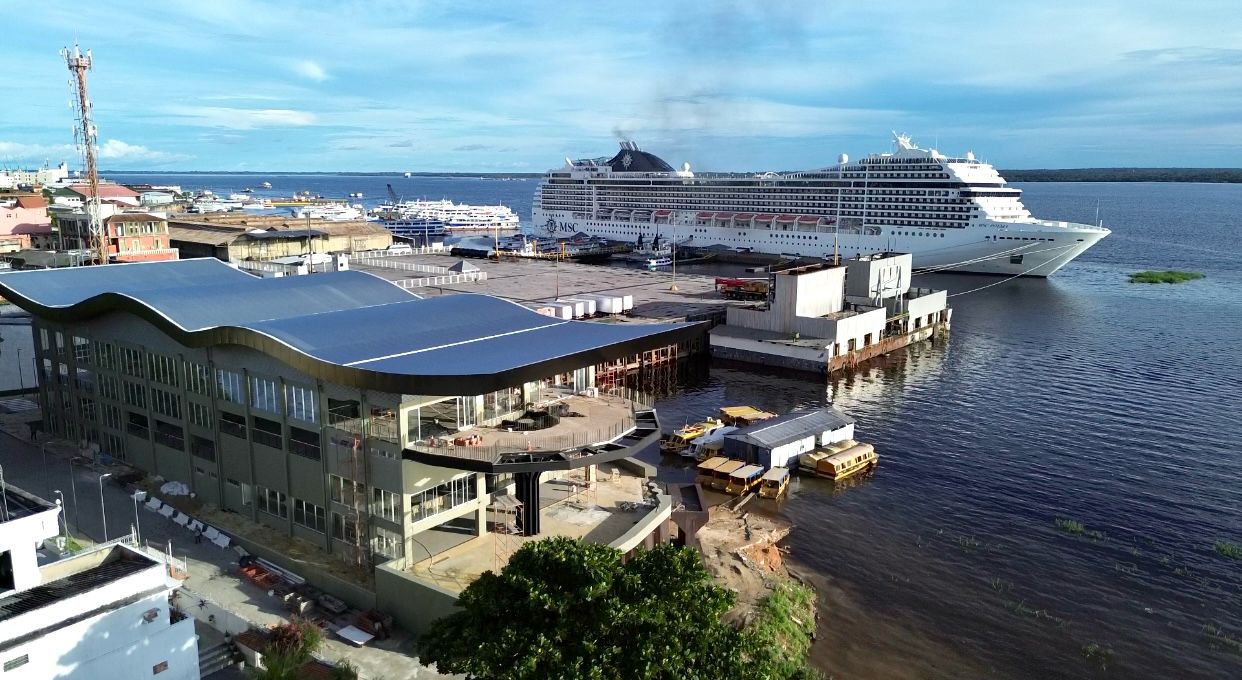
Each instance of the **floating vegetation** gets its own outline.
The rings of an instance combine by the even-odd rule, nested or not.
[[[1129,575],[1134,575],[1139,573],[1139,570],[1136,564],[1114,562],[1114,569],[1119,572]]]
[[[1090,530],[1085,533],[1086,537],[1094,541],[1102,541],[1106,539],[1106,537],[1104,533],[1098,530]]]
[[[1058,628],[1063,629],[1067,628],[1069,623],[1066,619],[1053,615],[1047,610],[1034,608],[1027,605],[1022,601],[1005,600],[1003,603],[1006,608],[1016,614],[1038,620],[1045,620],[1054,623]]]
[[[1204,278],[1204,274],[1195,272],[1189,272],[1173,270],[1157,271],[1149,270],[1131,274],[1129,277],[1129,283],[1179,283]]]
[[[1111,663],[1114,655],[1113,650],[1109,647],[1100,645],[1095,641],[1083,646],[1081,650],[1084,658],[1097,663],[1102,671],[1106,669],[1109,663]]]
[[[1082,523],[1071,519],[1057,517],[1054,521],[1054,524],[1057,529],[1072,535],[1082,535],[1085,529]]]
[[[1223,557],[1236,560],[1242,560],[1242,547],[1227,541],[1219,540],[1214,543],[1214,549],[1216,553]]]
[[[1237,654],[1242,654],[1242,640],[1226,631],[1218,625],[1209,623],[1205,623],[1202,628],[1202,632],[1207,641],[1209,648],[1216,650],[1222,649],[1230,651]]]
[[[981,543],[972,536],[968,537],[962,535],[959,539],[959,547],[965,552],[973,552],[980,547]]]
[[[1141,556],[1141,552],[1137,546],[1132,546],[1130,550],[1130,555],[1136,559]]]
[[[1003,593],[1012,589],[1012,584],[998,577],[994,577],[988,581],[993,590]]]

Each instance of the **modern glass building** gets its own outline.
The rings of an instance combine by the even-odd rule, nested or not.
[[[368,273],[350,271],[261,280],[212,258],[0,274],[0,296],[32,313],[44,428],[102,457],[119,459],[153,475],[187,483],[199,500],[313,543],[329,552],[375,564],[407,555],[414,541],[435,551],[437,529],[468,536],[487,532],[486,509],[496,493],[511,493],[522,505],[522,532],[539,533],[538,484],[546,472],[584,467],[630,455],[658,436],[658,423],[648,401],[602,378],[617,366],[636,366],[703,346],[705,328],[696,324],[600,323],[557,320],[500,298],[469,294],[423,299]]]

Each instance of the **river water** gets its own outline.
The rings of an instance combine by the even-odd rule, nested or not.
[[[1027,207],[1039,217],[1094,223],[1097,212],[1114,233],[1049,280],[1001,280],[993,277],[942,274],[916,277],[917,285],[953,292],[953,330],[946,342],[907,349],[853,375],[832,380],[720,366],[657,405],[666,423],[698,419],[725,404],[749,404],[775,411],[833,403],[857,419],[857,438],[874,443],[882,461],[873,475],[839,488],[821,480],[796,478],[790,497],[775,509],[797,526],[788,542],[792,557],[819,587],[824,604],[813,659],[826,673],[843,678],[1083,677],[1164,678],[1242,678],[1242,651],[1228,641],[1242,638],[1242,563],[1214,552],[1215,541],[1242,542],[1242,274],[1238,265],[1242,185],[1033,183],[1023,185]],[[269,179],[273,196],[306,189],[334,196],[361,190],[372,204],[390,181],[401,196],[507,203],[527,221],[535,181],[319,176],[194,176],[116,177],[124,181],[172,182],[225,193]],[[1125,274],[1154,267],[1202,271],[1208,278],[1180,285],[1128,284]],[[660,477],[683,480],[690,472],[663,460]],[[1057,529],[1058,517],[1083,524],[1082,536]],[[0,327],[9,353],[11,327]]]

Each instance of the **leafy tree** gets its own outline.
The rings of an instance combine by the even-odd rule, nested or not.
[[[559,536],[523,545],[500,574],[487,572],[461,592],[458,611],[434,624],[419,643],[423,662],[435,662],[440,672],[461,673],[477,680],[568,678],[612,679],[617,678],[756,678],[745,666],[743,636],[720,618],[735,603],[733,592],[715,585],[694,550],[666,545],[638,553],[624,565],[618,550]]]

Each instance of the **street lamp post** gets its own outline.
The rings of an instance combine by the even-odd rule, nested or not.
[[[108,477],[112,476],[112,473],[105,473],[99,476],[99,487],[101,507],[101,517],[103,525],[103,537],[105,544],[108,540],[106,521],[106,511],[103,492],[103,480]]]
[[[58,497],[58,506],[61,510],[61,514],[60,521],[64,521],[64,529],[61,533],[63,539],[67,539],[68,531],[67,524],[68,526],[67,518],[64,517],[65,510],[64,497],[62,492],[58,489],[53,491]]]
[[[75,526],[80,532],[80,522],[78,498],[76,494],[76,480],[74,466],[74,461],[71,457],[69,464],[71,487],[72,496],[74,501],[74,522]]]
[[[21,389],[23,393],[25,392],[24,381],[24,377],[23,366],[21,358],[21,349],[20,346],[17,350],[17,366],[19,374],[19,382]]]
[[[50,488],[50,483],[48,479],[47,451],[46,453],[47,442],[45,441],[40,443],[42,458],[43,468],[42,466],[43,485],[45,489]]]
[[[135,537],[138,543],[141,544],[141,532],[138,508],[138,494],[136,491],[132,496],[134,507],[135,531],[136,535]]]

